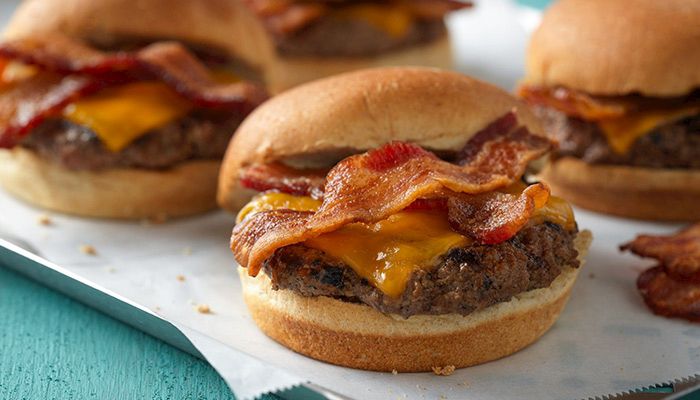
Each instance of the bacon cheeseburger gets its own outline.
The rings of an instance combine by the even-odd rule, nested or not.
[[[370,370],[426,371],[439,366],[465,367],[508,355],[535,341],[553,324],[566,302],[591,236],[586,232],[578,233],[572,210],[565,201],[551,196],[544,183],[526,184],[521,179],[528,164],[550,150],[549,140],[530,132],[540,132],[535,118],[518,102],[503,91],[459,74],[429,69],[389,68],[360,71],[311,83],[286,92],[261,106],[242,124],[227,153],[220,178],[219,203],[234,212],[241,208],[231,243],[241,274],[244,296],[256,323],[267,335],[298,352],[331,363]],[[246,204],[252,190],[261,192]]]
[[[176,38],[209,49],[235,55],[241,63],[248,66],[250,74],[266,84],[270,91],[278,92],[304,82],[350,70],[385,65],[420,65],[449,68],[452,64],[451,50],[444,16],[452,11],[471,6],[469,2],[453,0],[325,0],[319,1],[297,0],[201,0],[193,1],[151,0],[136,2],[129,0],[26,0],[9,29],[12,34],[60,31],[73,36],[90,37],[101,43],[112,43],[116,32],[122,40]]]
[[[0,44],[0,182],[8,191],[29,202],[52,210],[87,216],[119,218],[136,218],[189,215],[216,207],[216,183],[220,161],[231,136],[244,116],[266,98],[265,91],[256,85],[238,80],[218,64],[203,62],[183,45],[176,42],[156,42],[127,51],[121,46],[97,46],[56,32],[8,40]]]
[[[700,220],[700,100],[700,2],[683,0],[655,1],[560,0],[547,11],[539,28],[532,37],[527,57],[527,75],[519,93],[542,118],[546,131],[554,135],[559,142],[556,159],[543,176],[554,192],[585,208],[627,217],[662,220]]]

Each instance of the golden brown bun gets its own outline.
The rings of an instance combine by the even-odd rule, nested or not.
[[[387,53],[377,57],[358,58],[314,57],[285,57],[278,54],[272,36],[266,31],[261,22],[241,1],[223,0],[174,1],[167,0],[25,0],[20,6],[4,32],[5,38],[15,38],[55,31],[99,43],[110,44],[126,39],[175,39],[188,43],[221,50],[257,70],[271,92],[276,93],[301,83],[350,70],[387,65],[421,65],[447,68],[452,66],[450,46],[446,36],[427,44]]]
[[[345,156],[380,146],[392,140],[409,141],[434,150],[460,150],[473,135],[514,108],[520,121],[534,133],[543,134],[538,120],[522,103],[506,92],[491,85],[454,72],[425,68],[393,67],[358,71],[320,80],[297,87],[273,98],[256,109],[240,126],[228,148],[220,176],[218,200],[222,207],[235,212],[249,200],[252,192],[242,189],[239,184],[238,174],[241,169],[255,163],[284,162],[294,166],[331,166]]]
[[[700,221],[700,172],[696,170],[660,169],[610,165],[592,165],[574,158],[567,157],[555,161],[542,172],[542,179],[550,185],[553,194],[564,198],[576,205],[592,210],[624,217],[652,220],[669,221]]]
[[[34,205],[54,211],[82,216],[127,219],[180,217],[201,213],[215,208],[216,179],[219,166],[219,161],[192,161],[164,171],[153,171],[133,169],[110,169],[102,171],[71,171],[39,157],[32,151],[17,147],[11,150],[0,150],[0,184],[10,193]]]
[[[413,316],[406,319],[396,315],[385,315],[366,305],[346,302],[327,297],[305,297],[288,290],[272,290],[269,278],[262,273],[253,279],[244,269],[239,268],[244,298],[255,322],[266,335],[295,351],[313,358],[339,365],[368,370],[410,372],[430,371],[432,367],[454,366],[458,368],[479,364],[509,355],[534,342],[548,330],[556,320],[566,303],[579,270],[564,266],[562,273],[546,288],[529,291],[516,296],[508,302],[498,304],[466,316],[454,314],[434,316],[426,315]],[[582,263],[591,240],[590,232],[584,230],[576,237],[576,246]]]
[[[545,86],[560,85],[594,94],[605,95],[620,95],[636,92],[649,96],[681,96],[700,86],[700,0],[628,0],[624,1],[606,0],[559,0],[545,13],[541,25],[532,36],[526,62],[527,73],[525,79],[527,83]]]

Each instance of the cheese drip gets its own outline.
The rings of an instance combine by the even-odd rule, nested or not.
[[[619,154],[625,154],[631,147],[636,140],[645,135],[655,128],[664,124],[696,114],[700,111],[700,105],[699,105],[670,110],[653,110],[631,113],[621,117],[610,119],[603,119],[597,122],[605,136],[608,143],[613,151]]]
[[[413,17],[409,11],[403,7],[372,4],[358,4],[345,7],[335,11],[334,15],[341,18],[353,19],[363,21],[377,29],[383,31],[388,35],[395,38],[401,38],[407,35],[410,28],[413,22]]]
[[[63,114],[65,118],[77,124],[90,128],[110,151],[115,152],[121,151],[129,144],[149,131],[180,118],[187,114],[192,108],[192,104],[161,82],[149,81],[143,81],[107,88],[94,95],[83,98],[67,106],[64,110]]]
[[[304,242],[306,246],[320,250],[334,258],[340,260],[369,282],[388,296],[397,297],[402,294],[412,274],[417,270],[430,268],[435,265],[439,258],[453,248],[465,246],[471,243],[471,239],[454,231],[450,227],[444,212],[430,211],[402,211],[374,224],[357,223],[344,226],[336,231],[324,234]],[[298,211],[316,211],[322,202],[309,197],[270,192],[258,195],[239,212],[237,223],[250,215],[264,210],[287,209]],[[565,201],[551,195],[546,204],[537,210],[530,220],[534,223],[549,221],[559,224],[569,231],[576,226],[571,206]],[[515,194],[522,192],[526,185],[518,183],[504,191]]]

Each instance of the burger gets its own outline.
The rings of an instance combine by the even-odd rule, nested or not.
[[[303,0],[222,0],[186,1],[151,0],[138,3],[124,0],[75,0],[59,1],[29,0],[24,2],[10,28],[12,33],[34,31],[49,32],[58,31],[73,35],[88,36],[102,42],[110,43],[117,39],[172,38],[233,54],[250,73],[265,83],[270,91],[278,92],[303,82],[346,71],[374,66],[407,64],[440,67],[451,67],[451,50],[443,17],[451,11],[469,7],[469,2],[452,0],[376,0],[372,1],[338,0],[309,1]]]
[[[545,128],[560,143],[554,153],[554,160],[543,176],[556,193],[589,210],[640,219],[689,221],[700,219],[700,84],[700,2],[682,0],[652,1],[560,0],[545,13],[541,25],[533,34],[527,56],[527,72],[518,94],[532,106]]]
[[[239,266],[244,298],[255,322],[266,335],[297,352],[333,364],[378,371],[429,371],[433,368],[464,367],[504,357],[534,342],[552,326],[566,303],[591,237],[587,231],[579,232],[570,206],[564,200],[551,196],[547,184],[523,180],[528,164],[546,154],[552,144],[543,134],[537,120],[519,101],[497,88],[459,74],[432,69],[399,67],[362,70],[305,84],[273,98],[254,111],[240,126],[224,158],[218,196],[220,205],[238,214],[230,244]]]
[[[231,136],[245,115],[267,98],[265,90],[233,73],[227,59],[206,50],[204,40],[180,41],[185,35],[169,37],[172,30],[159,29],[163,24],[153,24],[149,35],[128,28],[143,27],[154,15],[134,13],[129,19],[111,9],[101,10],[100,19],[92,19],[82,8],[68,20],[61,20],[62,13],[77,10],[65,2],[27,1],[12,21],[0,46],[0,183],[7,191],[32,204],[55,211],[85,216],[115,218],[161,218],[187,216],[215,208],[218,168]],[[168,21],[168,25],[188,33],[189,26]],[[82,35],[70,35],[64,32],[76,33],[79,27],[83,28]],[[47,26],[58,29],[44,31]],[[83,2],[92,5],[100,2]]]

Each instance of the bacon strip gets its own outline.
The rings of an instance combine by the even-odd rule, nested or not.
[[[524,85],[518,88],[518,95],[529,103],[554,108],[570,116],[593,121],[623,117],[630,109],[629,104],[612,101],[602,101],[582,92],[562,87],[550,88]]]
[[[371,223],[379,221],[406,208],[419,199],[444,198],[458,193],[475,195],[490,192],[509,185],[521,176],[529,162],[550,150],[552,144],[547,139],[522,132],[487,133],[488,140],[476,140],[477,150],[469,150],[470,158],[464,165],[456,165],[440,160],[432,153],[412,144],[395,142],[364,154],[348,157],[336,165],[327,175],[323,202],[317,213],[290,213],[285,210],[268,211],[255,214],[235,227],[232,236],[232,249],[239,263],[248,268],[251,275],[257,275],[263,261],[279,248],[304,241],[354,222]],[[472,146],[471,140],[466,146]]]
[[[293,34],[317,21],[335,9],[339,9],[358,3],[353,1],[335,1],[331,0],[310,2],[295,0],[243,0],[246,5],[260,18],[265,26],[272,34],[283,37]],[[427,20],[437,20],[441,19],[450,12],[464,8],[471,7],[471,3],[452,0],[393,0],[389,1],[374,1],[369,3],[383,3],[408,9],[416,18]]]
[[[695,322],[700,322],[700,284],[693,282],[680,281],[672,278],[665,271],[664,267],[658,266],[644,271],[639,277],[637,281],[637,286],[647,305],[654,313],[662,316],[683,318]]]
[[[261,192],[272,190],[299,196],[310,196],[320,200],[323,196],[323,191],[328,170],[301,170],[288,167],[279,163],[274,163],[270,164],[256,164],[242,171],[240,178],[241,186]]]
[[[623,251],[628,250],[639,256],[653,258],[659,261],[668,275],[672,278],[682,281],[692,281],[700,284],[700,222],[688,227],[673,235],[664,236],[640,235],[634,240],[619,247]]]
[[[96,50],[77,41],[54,33],[52,37],[36,37],[7,42],[0,45],[0,57],[36,66],[45,72],[15,83],[4,91],[0,99],[0,147],[11,147],[17,144],[26,133],[49,116],[59,111],[67,104],[107,86],[145,79],[159,79],[199,107],[219,109],[246,114],[266,99],[267,95],[263,89],[249,82],[239,82],[232,84],[218,84],[211,78],[207,69],[180,44],[168,42],[154,44],[132,53],[123,52],[109,53]]]

